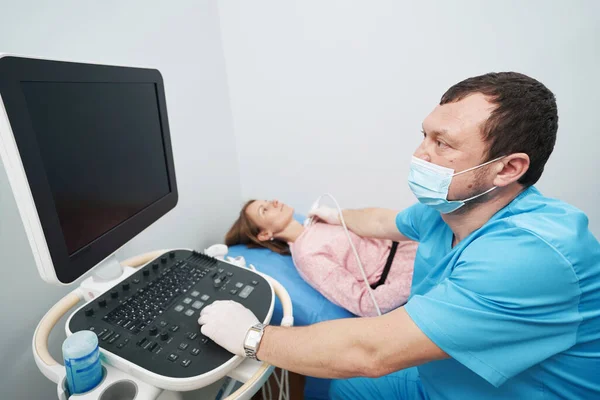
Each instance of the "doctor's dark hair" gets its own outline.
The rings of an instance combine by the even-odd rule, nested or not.
[[[265,241],[262,241],[258,239],[260,228],[247,216],[246,211],[249,205],[250,205],[256,200],[250,200],[245,203],[240,212],[239,216],[227,233],[225,237],[225,244],[228,246],[243,244],[250,248],[266,248],[282,255],[289,255],[290,253],[289,245],[285,242],[277,239]]]
[[[535,184],[541,176],[545,165],[551,154],[555,144],[558,126],[558,115],[556,101],[554,94],[540,82],[523,74],[512,72],[499,72],[469,78],[452,86],[441,98],[440,105],[456,102],[474,93],[483,93],[496,107],[482,127],[483,140],[488,144],[487,156],[488,160],[518,152],[526,153],[530,159],[530,166],[524,175],[519,179],[519,183],[526,187]]]

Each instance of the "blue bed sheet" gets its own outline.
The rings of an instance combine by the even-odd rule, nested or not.
[[[304,326],[327,320],[352,317],[356,316],[331,302],[303,280],[298,273],[290,256],[281,255],[266,249],[249,249],[243,245],[230,246],[228,256],[234,257],[243,256],[247,264],[252,264],[260,271],[274,278],[286,288],[292,300],[295,326]],[[330,380],[307,377],[304,396],[305,399],[327,399]],[[272,324],[280,324],[282,316],[282,308],[280,303],[277,299],[275,306],[272,320]],[[296,220],[303,221],[303,216],[295,216]]]

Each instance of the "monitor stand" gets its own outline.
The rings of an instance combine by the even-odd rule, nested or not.
[[[122,276],[123,271],[123,267],[114,254],[103,261],[95,268],[92,276],[96,282],[102,282],[114,280]]]
[[[113,254],[107,258],[94,268],[91,275],[80,283],[80,289],[82,290],[86,301],[92,300],[116,285],[120,282],[136,272],[137,268],[130,267],[119,262],[116,256]]]

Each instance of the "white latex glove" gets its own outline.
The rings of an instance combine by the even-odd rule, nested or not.
[[[341,224],[337,208],[333,208],[325,206],[321,206],[308,212],[308,217],[315,217],[324,222],[328,224],[337,225]]]
[[[241,304],[237,302],[229,300],[220,300],[214,302],[206,307],[201,311],[198,322],[201,326],[201,333],[206,336],[225,349],[234,354],[245,357],[244,343],[248,330],[259,321],[252,311]]]

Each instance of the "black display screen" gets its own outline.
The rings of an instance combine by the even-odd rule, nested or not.
[[[171,192],[156,86],[154,83],[56,82],[21,82],[31,122],[55,205],[68,253],[73,254]]]

